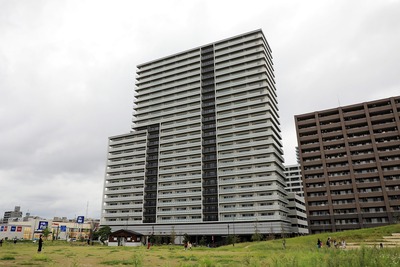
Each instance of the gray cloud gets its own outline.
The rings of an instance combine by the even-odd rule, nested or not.
[[[400,42],[399,1],[289,1],[268,3],[268,1],[146,1],[142,3],[130,1],[0,1],[0,119],[1,123],[0,140],[0,215],[18,205],[25,211],[45,217],[85,215],[88,202],[88,216],[100,217],[102,192],[108,136],[125,133],[130,129],[136,66],[141,63],[262,27],[273,52],[286,163],[294,163],[296,140],[293,119],[294,115],[328,108],[397,95],[400,91],[398,72],[400,68]]]

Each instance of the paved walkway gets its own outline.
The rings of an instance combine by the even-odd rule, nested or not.
[[[370,241],[367,240],[358,242],[351,243],[347,243],[347,244],[346,248],[351,249],[356,249],[361,247],[362,246],[369,247],[373,247],[380,248],[380,244],[382,244],[384,248],[387,247],[400,247],[400,233],[393,233],[389,236],[383,236],[382,239],[378,240]]]

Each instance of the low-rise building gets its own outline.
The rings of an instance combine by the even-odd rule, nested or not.
[[[46,239],[50,240],[54,239],[59,240],[73,240],[86,239],[90,238],[90,233],[98,223],[98,221],[88,220],[84,223],[78,223],[75,221],[61,221],[49,220],[37,217],[24,220],[0,224],[0,239],[27,239],[33,240],[38,239],[41,234],[43,234],[47,227],[50,231]]]

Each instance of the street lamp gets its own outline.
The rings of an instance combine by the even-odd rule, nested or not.
[[[228,230],[227,243],[228,245],[230,241],[230,225],[228,224],[227,226]]]
[[[236,237],[235,232],[235,221],[236,213],[235,216],[233,218],[233,247],[235,244]]]

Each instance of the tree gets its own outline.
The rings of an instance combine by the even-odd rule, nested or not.
[[[262,239],[262,235],[260,234],[258,229],[257,224],[255,224],[254,229],[255,231],[251,238],[252,241],[261,241]]]
[[[232,244],[234,247],[234,244],[239,242],[240,240],[239,236],[235,235],[229,235],[227,238],[227,244]]]
[[[151,234],[151,236],[149,238],[149,243],[154,244],[156,240],[155,236],[153,235],[155,234]]]
[[[172,226],[171,231],[170,238],[170,242],[171,244],[175,244],[176,234],[175,229],[174,231],[174,226]]]
[[[104,241],[108,239],[108,238],[111,233],[111,228],[108,226],[103,226],[98,229],[98,230],[93,233],[93,239],[99,239],[104,245]]]
[[[47,241],[48,237],[51,233],[50,229],[47,227],[43,230],[42,234]]]
[[[233,247],[235,244],[235,243],[239,243],[240,241],[240,237],[237,235],[232,235],[231,239]]]
[[[282,241],[283,249],[286,249],[286,241],[285,237],[286,237],[285,229],[283,224],[281,224],[281,236],[283,239]]]
[[[274,233],[273,227],[271,222],[270,229],[270,231],[268,239],[271,240],[273,240],[275,238]]]
[[[162,243],[162,236],[160,235],[155,235],[154,238],[154,242],[152,243],[159,245]]]
[[[199,242],[200,247],[201,246],[205,246],[207,241],[206,237],[204,236],[203,235]]]

